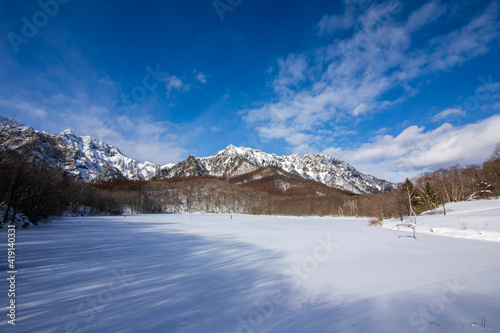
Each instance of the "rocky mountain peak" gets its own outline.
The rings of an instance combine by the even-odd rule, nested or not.
[[[171,177],[184,174],[193,175],[210,175],[220,177],[232,177],[256,170],[261,167],[276,167],[289,173],[297,175],[303,178],[319,182],[329,186],[357,193],[375,193],[393,190],[394,185],[386,181],[378,179],[370,175],[366,175],[361,173],[347,163],[324,154],[307,154],[302,156],[292,155],[279,156],[263,152],[259,150],[246,147],[237,147],[233,145],[229,145],[214,156],[188,159],[175,165],[169,170],[164,171],[162,176]],[[192,166],[196,161],[196,169]]]
[[[19,132],[20,142],[29,137],[37,138],[40,142],[41,157],[45,149],[44,142],[50,141],[43,138],[54,140],[58,148],[65,157],[65,162],[60,166],[73,177],[85,181],[92,181],[98,179],[126,177],[132,179],[148,180],[154,178],[164,178],[208,175],[227,179],[251,172],[263,167],[276,167],[288,173],[310,180],[323,183],[328,186],[356,193],[372,193],[385,192],[394,189],[394,185],[386,181],[361,173],[347,163],[323,154],[290,155],[278,156],[274,154],[269,154],[257,149],[230,145],[213,156],[197,158],[191,155],[185,160],[178,163],[161,166],[150,162],[140,162],[124,155],[117,147],[89,136],[77,136],[70,130],[64,130],[58,136],[32,130],[37,135],[28,135],[30,131],[25,128]]]
[[[59,136],[64,137],[62,136],[67,137],[72,137],[77,138],[77,137],[71,129],[67,129],[62,131],[61,131],[59,135]]]

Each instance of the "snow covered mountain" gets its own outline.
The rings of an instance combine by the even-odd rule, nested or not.
[[[298,175],[306,179],[317,181],[329,186],[357,193],[373,193],[386,192],[395,188],[393,184],[370,175],[366,175],[361,173],[347,163],[323,154],[315,154],[280,156],[263,152],[259,150],[243,147],[236,147],[231,145],[214,156],[200,158],[190,157],[184,161],[176,164],[172,167],[163,169],[161,173],[161,177],[193,176],[209,175],[219,177],[232,177],[254,171],[260,167],[275,166],[287,172]]]
[[[192,156],[176,164],[161,165],[150,162],[140,162],[121,153],[118,147],[106,143],[89,136],[77,136],[69,129],[61,132],[58,136],[37,131],[27,127],[21,127],[14,130],[15,145],[29,144],[36,151],[39,160],[43,160],[66,171],[73,178],[84,181],[94,181],[98,179],[122,178],[144,180],[179,177],[208,175],[228,179],[253,172],[262,167],[276,167],[284,171],[304,178],[322,183],[328,186],[357,193],[375,193],[391,191],[395,184],[359,172],[349,164],[324,154],[315,154],[280,156],[263,152],[252,148],[229,146],[214,156],[198,158]]]
[[[73,178],[84,181],[93,181],[99,178],[123,178],[146,180],[150,179],[160,171],[161,165],[149,162],[141,162],[123,155],[117,147],[106,143],[89,136],[78,137],[69,129],[62,132],[58,135],[37,131],[29,127],[20,126],[9,129],[8,141],[2,142],[3,146],[9,150],[16,150],[22,148],[29,149],[35,158],[34,163],[43,162],[53,167],[64,170]]]
[[[117,147],[106,143],[89,136],[84,136],[78,137],[70,130],[65,130],[57,136],[59,144],[67,150],[65,170],[74,177],[86,181],[92,181],[99,177],[106,178],[125,178],[143,180],[149,180],[158,173],[160,169],[160,165],[150,162],[141,162],[123,155]]]

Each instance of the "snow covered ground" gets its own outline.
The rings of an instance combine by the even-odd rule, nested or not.
[[[486,240],[500,242],[500,200],[480,200],[476,201],[453,203],[446,205],[447,216],[443,216],[443,211],[442,207],[432,215],[428,212],[422,216],[417,216],[417,232],[452,237],[473,239]],[[383,222],[384,227],[393,229],[397,229],[396,225],[402,222],[398,219]],[[404,222],[414,222],[414,217],[406,218]]]
[[[5,275],[7,233],[1,232],[2,274],[0,285],[1,304],[0,332],[332,332],[500,332],[500,201],[484,201],[448,205],[448,216],[426,216],[418,218],[417,241],[409,237],[398,238],[393,226],[398,221],[384,221],[385,228],[368,227],[367,219],[345,218],[319,218],[230,215],[135,215],[116,217],[93,217],[67,218],[29,230],[18,231],[16,235],[17,276],[16,285],[17,318],[15,328],[6,323],[7,287]],[[481,328],[481,317],[486,317],[486,329]],[[464,231],[461,223],[466,223],[469,227]]]

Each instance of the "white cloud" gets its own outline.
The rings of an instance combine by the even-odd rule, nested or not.
[[[163,79],[165,83],[167,90],[167,97],[170,97],[171,91],[174,90],[180,91],[184,91],[188,90],[188,86],[183,83],[177,76],[173,75],[172,76],[168,76]]]
[[[433,1],[426,4],[411,14],[407,22],[406,26],[409,31],[415,31],[427,25],[446,13],[446,6],[439,1]]]
[[[215,132],[221,132],[222,130],[223,129],[219,126],[213,125],[210,129],[210,131]]]
[[[136,140],[122,137],[121,140],[116,140],[116,144],[121,150],[125,154],[140,161],[149,161],[161,164],[162,165],[169,163],[177,163],[185,158],[187,150],[165,142],[159,139],[153,139],[146,137]]]
[[[306,144],[301,144],[297,146],[292,150],[292,152],[293,154],[298,155],[303,155],[307,153],[310,153],[314,148]]]
[[[46,111],[42,108],[28,103],[23,101],[11,102],[7,100],[1,99],[0,100],[0,106],[2,106],[8,108],[17,110],[19,112],[25,113],[31,117],[40,118],[44,118],[48,115]]]
[[[335,32],[345,30],[354,27],[358,22],[356,12],[360,10],[360,6],[354,2],[350,2],[346,1],[344,6],[344,10],[342,14],[336,15],[324,15],[320,21],[317,25],[318,31],[318,35],[331,34]]]
[[[115,82],[112,81],[109,76],[107,76],[98,80],[98,82],[106,86],[110,87],[114,87],[116,86]]]
[[[376,112],[383,112],[389,108],[393,108],[417,94],[421,79],[449,69],[488,51],[491,45],[500,35],[500,25],[497,19],[497,6],[494,2],[481,13],[477,14],[464,23],[462,17],[452,11],[451,4],[433,0],[421,6],[405,18],[400,15],[404,11],[393,2],[377,3],[346,3],[346,16],[325,16],[318,25],[320,34],[332,33],[333,43],[299,54],[291,54],[278,60],[280,70],[270,83],[277,94],[274,100],[245,111],[243,119],[247,124],[253,125],[260,136],[269,139],[284,139],[291,145],[291,149],[313,145],[319,146],[330,137],[321,132],[336,125],[356,123],[360,117]],[[447,20],[454,22],[454,30],[442,30],[437,37],[425,41],[419,40],[419,46],[415,45],[414,35],[439,22],[445,13],[449,13]],[[347,38],[339,39],[334,31],[348,28],[352,23],[359,27]],[[402,91],[396,96],[393,91]]]
[[[363,114],[367,110],[367,106],[365,104],[361,104],[357,106],[352,112],[353,115],[356,116]]]
[[[445,167],[460,163],[464,165],[482,162],[491,154],[495,146],[500,140],[500,115],[496,115],[479,122],[458,127],[446,123],[436,129],[427,131],[422,127],[410,126],[396,136],[387,135],[377,138],[374,142],[363,144],[356,149],[344,150],[337,147],[325,149],[324,153],[330,154],[351,163],[361,170],[392,181],[400,181],[409,176],[418,174],[430,169]]]
[[[324,15],[320,22],[318,24],[319,35],[326,34],[330,34],[333,32],[340,30],[344,30],[353,26],[355,21],[352,15]]]
[[[466,110],[454,108],[448,108],[435,115],[432,119],[433,122],[437,122],[447,118],[450,117],[456,116],[457,117],[462,117],[466,115]]]
[[[207,77],[206,75],[202,73],[198,73],[196,76],[196,78],[200,83],[205,84],[207,81]]]
[[[278,59],[279,73],[275,78],[273,84],[274,90],[278,93],[283,94],[287,94],[290,88],[295,88],[300,86],[300,84],[307,80],[307,76],[308,64],[304,55],[289,54],[286,58]]]

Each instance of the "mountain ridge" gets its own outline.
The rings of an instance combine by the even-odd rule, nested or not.
[[[388,192],[394,189],[394,184],[370,175],[363,174],[347,163],[325,154],[286,155],[280,156],[273,154],[266,153],[260,150],[247,147],[237,147],[231,144],[213,156],[203,157],[190,156],[184,160],[174,164],[160,165],[149,161],[141,162],[123,154],[119,148],[90,136],[77,136],[69,128],[56,135],[38,131],[28,127],[20,127],[15,134],[25,142],[35,142],[39,147],[40,159],[48,160],[53,159],[45,153],[44,143],[53,140],[56,144],[58,152],[64,156],[63,161],[53,162],[72,177],[81,181],[92,182],[101,179],[124,178],[136,180],[145,180],[194,176],[211,176],[229,179],[251,172],[263,167],[276,167],[288,173],[296,175],[308,180],[319,182],[331,187],[359,194]]]
[[[219,177],[226,177],[237,173],[242,174],[253,171],[259,167],[275,166],[285,171],[302,177],[306,179],[317,181],[326,185],[359,194],[364,193],[378,193],[391,191],[395,187],[392,183],[361,173],[347,163],[325,154],[286,155],[280,156],[263,152],[259,150],[246,147],[238,147],[230,145],[213,156],[198,158],[191,156],[169,168],[162,169],[158,178],[167,178],[179,176],[194,176],[209,175]]]

